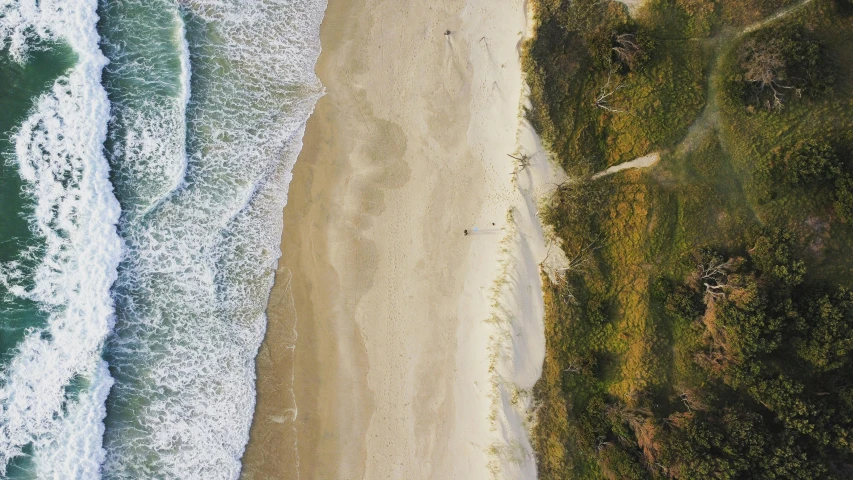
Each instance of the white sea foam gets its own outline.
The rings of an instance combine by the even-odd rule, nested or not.
[[[279,252],[282,216],[291,169],[300,149],[304,125],[322,89],[313,71],[319,50],[318,31],[325,1],[251,0],[236,2],[188,0],[180,2],[190,45],[181,51],[191,53],[193,93],[187,108],[186,165],[179,185],[165,179],[152,191],[167,192],[141,215],[123,217],[121,228],[128,249],[114,291],[118,309],[118,321],[107,351],[117,380],[108,402],[105,474],[112,478],[236,478],[240,471],[240,458],[247,442],[254,406],[255,357],[266,327],[265,309]],[[130,100],[126,104],[144,120],[114,125],[128,134],[159,140],[169,152],[178,152],[177,138],[149,130],[171,112],[139,107]],[[160,168],[125,147],[114,162],[141,165],[136,175],[151,177],[144,170]],[[115,75],[136,75],[131,69],[117,69]]]
[[[36,472],[39,478],[70,479],[87,479],[100,477],[100,468],[107,452],[101,447],[104,428],[102,421],[106,413],[105,404],[109,391],[113,383],[106,362],[100,361],[87,388],[81,392],[76,403],[69,406],[65,421],[59,427],[41,447],[37,457]]]
[[[9,459],[22,453],[23,446],[33,443],[36,467],[62,478],[95,478],[104,453],[101,449],[103,409],[100,405],[112,381],[100,358],[101,348],[115,318],[109,290],[114,280],[122,246],[114,228],[120,212],[109,181],[109,169],[101,148],[106,135],[109,104],[99,79],[106,60],[98,48],[96,4],[95,0],[3,0],[0,4],[0,35],[14,58],[26,62],[28,45],[37,38],[65,41],[79,58],[76,67],[55,82],[51,91],[41,96],[15,136],[15,158],[28,195],[36,203],[30,223],[32,231],[41,239],[40,259],[31,288],[10,284],[9,292],[35,300],[49,316],[46,329],[29,332],[0,376],[0,473],[4,472]],[[76,400],[65,391],[74,380],[90,385]]]

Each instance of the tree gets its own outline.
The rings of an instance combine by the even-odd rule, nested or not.
[[[599,68],[606,68],[612,59],[612,52],[614,32],[620,32],[627,31],[631,22],[624,5],[614,0],[576,0],[569,3],[567,15],[567,30],[578,33],[583,40],[589,55],[594,65]]]
[[[626,32],[613,35],[613,40],[614,46],[611,48],[615,55],[617,61],[624,65],[631,71],[638,70],[648,57],[648,55],[642,46],[637,34]]]
[[[826,143],[821,143],[813,141],[806,141],[798,144],[784,156],[785,180],[796,186],[833,182],[842,172],[839,158],[832,146]]]
[[[616,72],[615,67],[611,64],[609,68],[609,72],[606,81],[599,90],[599,93],[593,103],[595,107],[600,108],[613,113],[624,113],[624,110],[613,107],[610,103],[611,97],[617,92],[626,86],[621,82],[614,86],[611,85],[612,78]]]
[[[724,300],[730,288],[728,284],[728,275],[732,270],[734,263],[733,259],[724,260],[721,256],[713,252],[706,252],[702,255],[703,259],[699,264],[697,270],[697,280],[704,289],[706,302],[713,302],[719,300]]]
[[[788,296],[788,289],[801,284],[805,277],[806,269],[805,264],[802,260],[795,257],[792,251],[793,238],[790,232],[774,229],[765,231],[763,235],[757,238],[750,253],[751,258],[764,279],[787,288],[780,290],[775,290],[782,296]]]
[[[788,100],[792,92],[798,97],[805,95],[816,96],[828,91],[835,83],[835,66],[828,57],[822,44],[815,40],[809,38],[804,29],[799,26],[784,25],[760,30],[745,40],[738,49],[738,59],[742,74],[741,78],[748,86],[746,93],[751,95],[754,102],[765,107],[769,110],[779,110]]]
[[[796,340],[796,350],[799,356],[807,361],[816,369],[820,371],[827,371],[839,368],[846,364],[853,349],[853,293],[846,289],[842,288],[831,295],[824,295],[815,300],[810,301],[799,327],[804,334],[803,338]]]
[[[767,102],[768,109],[777,109],[782,107],[784,96],[783,90],[793,89],[793,86],[786,84],[785,60],[782,49],[781,41],[774,39],[767,41],[760,41],[754,38],[746,41],[741,48],[740,64],[744,72],[744,77],[746,81],[756,85],[760,94],[768,88],[772,93],[772,98]]]
[[[807,140],[798,143],[784,154],[778,166],[774,166],[778,177],[784,182],[792,186],[805,187],[828,187],[832,189],[833,205],[836,214],[842,221],[847,222],[853,219],[853,176],[845,170],[844,165],[835,148],[828,143],[811,140]]]
[[[853,178],[849,174],[845,174],[838,177],[836,181],[834,208],[836,213],[842,221],[849,222],[853,217]]]

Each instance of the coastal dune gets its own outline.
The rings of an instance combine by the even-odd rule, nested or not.
[[[322,52],[316,70],[327,90],[309,121],[285,209],[281,259],[270,301],[268,332],[258,357],[258,398],[250,442],[243,459],[243,478],[361,479],[482,478],[536,473],[525,431],[530,396],[506,384],[523,377],[521,389],[530,389],[541,371],[544,348],[538,263],[545,259],[545,237],[538,225],[532,176],[547,178],[550,164],[533,139],[520,146],[519,138],[535,138],[529,128],[520,130],[523,83],[519,62],[520,46],[527,34],[525,3],[521,0],[441,0],[432,2],[330,1],[321,30]],[[494,310],[529,312],[524,331]],[[536,164],[517,175],[519,151]],[[506,362],[519,341],[527,358]],[[515,252],[525,255],[522,269],[508,267]],[[514,272],[509,292],[500,276]],[[525,370],[516,377],[513,364]],[[533,307],[520,305],[531,297]]]

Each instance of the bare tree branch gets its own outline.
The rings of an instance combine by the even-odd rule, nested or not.
[[[609,98],[621,89],[627,87],[622,83],[620,83],[614,87],[611,88],[611,84],[612,78],[615,72],[615,68],[611,63],[607,79],[604,85],[599,90],[599,95],[593,103],[595,107],[600,108],[613,113],[624,113],[625,111],[614,107],[610,105]]]
[[[522,154],[518,156],[510,154],[506,154],[510,157],[518,161],[516,167],[513,172],[513,175],[516,175],[521,172],[525,169],[531,166],[530,156],[526,154]]]
[[[643,51],[636,42],[636,35],[629,33],[623,33],[614,36],[614,40],[618,44],[612,48],[618,59],[632,70],[636,68],[637,64],[643,53]]]
[[[771,94],[769,99],[765,100],[765,107],[769,110],[777,110],[783,107],[785,99],[785,90],[794,90],[798,95],[802,94],[794,86],[786,84],[785,74],[786,64],[781,44],[779,38],[768,41],[760,42],[755,39],[749,39],[740,49],[741,66],[744,70],[744,79],[756,85],[760,93],[769,90]]]
[[[698,272],[699,280],[705,288],[705,294],[708,301],[713,302],[725,298],[729,289],[728,282],[728,275],[732,267],[733,263],[732,259],[724,261],[720,257],[714,256],[698,265]]]

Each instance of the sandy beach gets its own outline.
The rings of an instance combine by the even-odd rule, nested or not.
[[[540,373],[544,347],[539,266],[546,253],[536,214],[534,183],[551,174],[532,133],[519,123],[523,88],[518,52],[528,30],[523,0],[440,0],[432,2],[330,1],[321,30],[322,52],[316,70],[327,90],[309,121],[284,214],[282,254],[270,302],[268,333],[258,357],[258,402],[250,442],[244,457],[243,478],[374,479],[528,478],[535,468],[525,434],[530,390]],[[531,166],[514,175],[519,154],[530,155]]]

